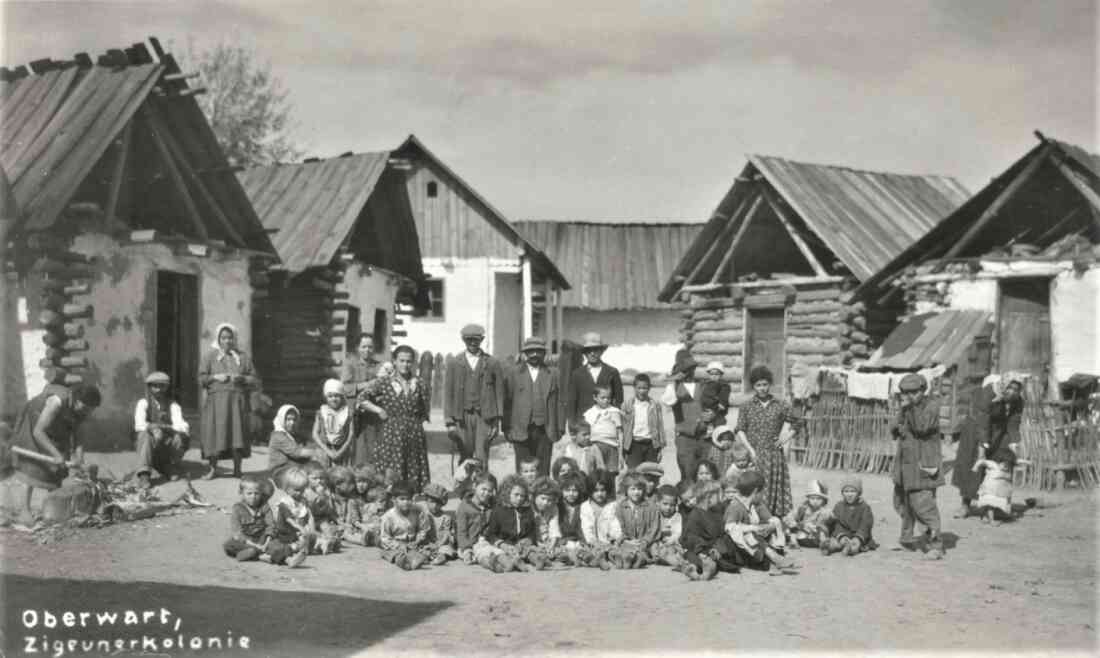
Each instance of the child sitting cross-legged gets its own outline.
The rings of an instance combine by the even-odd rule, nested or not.
[[[399,481],[391,485],[390,491],[394,506],[382,515],[380,533],[381,558],[405,570],[409,571],[419,569],[428,559],[422,549],[427,542],[431,529],[431,523],[427,515],[413,502],[414,488],[411,483]]]
[[[562,549],[559,553],[565,561],[574,566],[585,566],[590,563],[591,555],[584,540],[582,520],[582,510],[587,494],[587,480],[581,472],[574,472],[563,476],[559,482],[561,493],[558,512],[558,523],[562,538]]]
[[[676,488],[670,485],[664,485],[659,487],[656,493],[657,508],[660,516],[660,532],[658,540],[651,545],[650,552],[650,560],[655,563],[662,564],[678,569],[683,561],[684,550],[680,543],[680,538],[682,534],[682,518],[678,510],[678,494]]]
[[[455,517],[457,550],[459,556],[465,564],[474,564],[474,550],[479,538],[485,531],[493,506],[493,500],[496,490],[497,480],[492,474],[485,473],[476,477],[472,483],[470,492],[465,495],[459,505]]]
[[[842,552],[849,557],[859,553],[874,549],[876,546],[872,537],[873,513],[868,504],[862,500],[862,481],[856,477],[849,477],[843,481],[841,490],[842,498],[833,509],[831,522],[832,530],[829,542],[822,545],[822,553],[827,555],[833,552]]]
[[[331,503],[333,510],[333,516],[342,540],[357,545],[365,545],[365,533],[362,527],[362,513],[363,501],[357,494],[356,480],[355,473],[348,467],[339,466],[330,469],[327,475],[329,484],[331,488]]]
[[[275,521],[260,482],[252,477],[241,478],[239,489],[241,500],[234,505],[230,513],[231,537],[222,545],[226,554],[240,561],[246,561],[258,559],[275,564],[287,564],[292,567],[300,565],[305,560],[305,551],[300,551],[292,554],[287,546],[273,538],[275,531]]]
[[[428,556],[432,565],[442,565],[456,557],[454,519],[442,510],[449,496],[445,488],[437,483],[427,483],[422,490],[422,496],[424,500],[424,511],[431,524],[431,529],[424,551]]]
[[[581,523],[582,535],[590,553],[589,565],[608,570],[612,568],[612,564],[607,558],[611,542],[619,537],[618,522],[615,513],[616,504],[614,500],[615,490],[615,474],[605,470],[597,470],[591,475],[588,499],[581,506]]]
[[[788,545],[793,548],[806,547],[821,547],[828,543],[831,515],[827,507],[828,497],[828,489],[825,484],[816,479],[808,482],[804,501],[784,518],[784,524],[788,532]]]
[[[340,548],[341,531],[330,484],[328,471],[314,462],[306,466],[306,471],[309,485],[305,495],[315,524],[316,536],[314,551],[323,555],[336,551]]]
[[[609,557],[614,567],[627,569],[645,567],[651,546],[659,539],[661,526],[660,515],[655,505],[647,499],[645,477],[633,472],[628,472],[622,479],[621,487],[626,496],[616,504],[615,510],[620,536],[615,542],[616,546],[609,553]]]
[[[363,531],[364,546],[379,546],[380,538],[381,520],[383,515],[390,507],[390,496],[386,487],[380,484],[373,484],[366,494],[366,502],[362,505],[360,525]]]
[[[527,560],[538,570],[545,569],[559,554],[562,543],[562,534],[558,516],[560,497],[560,489],[555,481],[546,477],[540,477],[532,489],[533,510],[536,523],[536,544],[528,553]]]
[[[990,523],[995,526],[1000,525],[1005,520],[1013,518],[1012,505],[1012,479],[1016,461],[1015,453],[1006,446],[995,451],[991,459],[977,459],[972,470],[978,473],[984,466],[985,472],[978,490],[977,506],[983,523]]]
[[[312,551],[316,537],[314,520],[306,499],[306,491],[310,480],[305,471],[296,467],[291,467],[283,473],[282,482],[285,495],[276,508],[273,539],[285,546],[294,555],[293,559],[288,558],[288,565],[293,566],[300,564],[306,554]]]
[[[533,511],[528,502],[530,489],[525,479],[521,477],[511,476],[503,481],[499,501],[490,514],[488,523],[473,552],[478,564],[491,571],[498,573],[513,571],[533,571],[535,567],[527,562],[527,554],[537,541],[537,526]]]
[[[797,574],[797,566],[782,553],[786,544],[782,521],[772,515],[763,501],[764,478],[758,473],[749,470],[741,476],[736,483],[726,483],[726,497],[728,501],[724,518],[726,532],[737,548],[738,560],[742,565],[753,569],[768,570],[773,564],[776,568],[770,575],[786,574],[791,575]]]
[[[723,488],[719,482],[698,482],[693,485],[691,494],[695,503],[688,517],[684,520],[680,542],[684,550],[680,571],[693,581],[713,579],[719,570],[730,573],[737,573],[742,565],[739,552],[732,539],[725,530]]]

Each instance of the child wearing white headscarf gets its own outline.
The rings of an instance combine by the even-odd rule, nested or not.
[[[313,438],[325,460],[318,460],[331,465],[352,466],[353,456],[350,448],[353,443],[350,439],[354,434],[352,426],[354,415],[346,401],[343,385],[338,379],[329,379],[324,383],[323,390],[325,402],[317,412],[313,429]]]
[[[271,471],[271,476],[277,487],[282,487],[282,474],[288,469],[296,466],[301,468],[315,457],[316,450],[299,442],[295,434],[295,429],[301,416],[299,410],[293,405],[285,404],[279,408],[273,423],[273,430],[269,439],[269,467]]]

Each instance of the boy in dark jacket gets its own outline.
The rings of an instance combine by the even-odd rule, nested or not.
[[[496,489],[496,478],[489,473],[477,477],[472,484],[471,491],[464,496],[456,511],[456,541],[459,557],[467,564],[474,563],[474,546],[487,527],[492,508],[493,497]]]
[[[501,488],[500,502],[491,511],[484,533],[475,550],[475,558],[480,565],[497,573],[515,570],[532,572],[536,568],[527,562],[526,557],[537,542],[537,526],[533,511],[528,502],[530,489],[522,478],[509,477]]]
[[[842,498],[834,508],[832,518],[832,530],[829,542],[822,545],[822,553],[827,555],[833,552],[842,552],[847,556],[852,556],[875,548],[872,532],[874,518],[872,511],[868,504],[862,500],[862,484],[860,478],[850,477],[844,480],[842,486]]]

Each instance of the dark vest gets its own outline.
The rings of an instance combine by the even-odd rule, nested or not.
[[[479,357],[476,368],[472,369],[467,368],[463,390],[464,396],[462,409],[465,411],[472,410],[476,410],[480,411],[481,399],[481,382],[478,374],[480,369],[484,368],[484,357]],[[462,353],[458,358],[466,359],[466,354]]]

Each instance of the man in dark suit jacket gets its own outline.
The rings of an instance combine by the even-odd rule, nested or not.
[[[475,456],[487,467],[490,444],[499,430],[503,407],[504,387],[499,363],[480,348],[485,332],[483,327],[472,323],[461,330],[461,336],[466,349],[449,362],[445,379],[444,402],[444,415],[449,435],[457,442],[462,462]]]
[[[514,447],[517,473],[521,462],[528,457],[536,457],[539,461],[538,473],[548,477],[553,443],[559,435],[557,371],[544,365],[546,345],[542,338],[530,337],[523,344],[524,363],[508,369],[505,378],[505,411],[503,419],[505,435]]]
[[[597,386],[607,386],[611,393],[611,405],[620,409],[624,399],[623,385],[620,373],[617,369],[602,361],[602,356],[607,347],[598,333],[590,332],[583,336],[581,349],[586,362],[571,373],[566,409],[566,414],[571,428],[582,419],[584,412],[594,405],[593,395]]]

